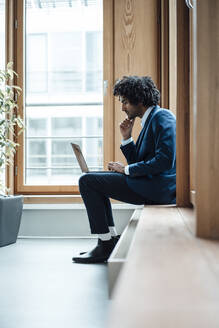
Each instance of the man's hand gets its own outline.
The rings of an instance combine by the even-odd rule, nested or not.
[[[131,119],[131,120],[127,118],[125,120],[120,123],[120,131],[122,135],[124,140],[129,139],[131,136],[132,131],[135,119]]]
[[[118,162],[109,162],[108,165],[108,169],[111,171],[120,173],[124,174],[125,173],[124,169],[125,167],[122,163]]]

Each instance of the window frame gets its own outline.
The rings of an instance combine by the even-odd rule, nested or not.
[[[103,165],[105,170],[107,165],[110,160],[114,160],[114,150],[112,142],[112,136],[114,129],[113,110],[114,112],[114,101],[112,95],[112,88],[114,79],[113,72],[113,0],[103,0],[103,47],[104,51],[103,58],[103,80],[107,82],[108,86],[103,97]],[[79,189],[77,185],[24,185],[24,136],[22,133],[18,138],[19,147],[18,148],[14,160],[14,192],[17,193],[38,195],[40,194],[49,195],[64,194],[68,195],[70,194],[79,195]],[[13,32],[10,36],[14,49],[13,54],[14,68],[19,77],[14,81],[24,89],[24,69],[23,64],[25,59],[24,56],[24,23],[23,19],[24,13],[24,1],[15,1],[8,10],[13,17],[10,21],[10,25],[13,24]],[[22,118],[24,117],[24,98],[22,93],[18,99],[19,112]]]

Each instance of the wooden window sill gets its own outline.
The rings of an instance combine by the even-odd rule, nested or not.
[[[83,201],[80,195],[24,195],[24,204],[62,204],[83,203]]]
[[[33,204],[55,204],[79,204],[83,205],[83,201],[80,195],[24,195],[24,205]],[[110,201],[114,204],[113,208],[118,209],[134,209],[140,206],[120,202],[115,200]],[[28,208],[28,205],[23,208]]]

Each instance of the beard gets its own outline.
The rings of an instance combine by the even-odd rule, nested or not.
[[[138,115],[136,114],[138,113],[132,113],[126,112],[126,114],[129,120],[135,119]]]

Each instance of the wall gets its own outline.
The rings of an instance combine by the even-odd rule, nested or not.
[[[88,220],[85,208],[83,204],[24,204],[24,208],[19,233],[19,237],[23,236],[25,237],[29,236],[54,237],[54,236],[61,237],[75,237],[81,236],[86,237],[91,236],[89,228]],[[113,210],[115,225],[119,233],[121,233],[127,224],[135,208],[140,207],[135,205],[125,204],[113,204]]]

